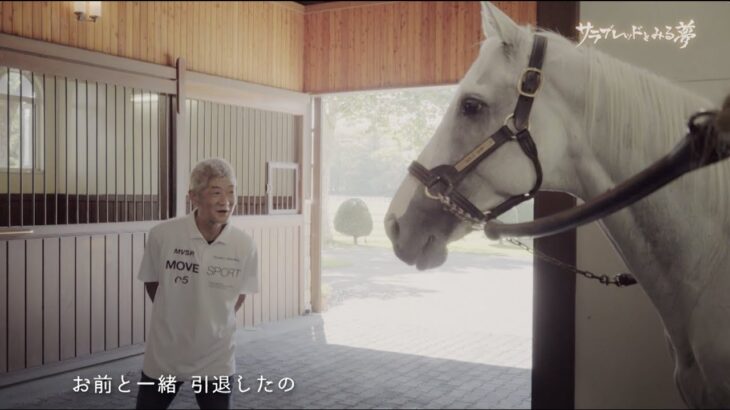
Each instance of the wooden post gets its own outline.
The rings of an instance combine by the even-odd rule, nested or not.
[[[313,186],[311,220],[311,241],[310,245],[311,259],[311,297],[312,311],[318,313],[322,311],[321,277],[321,262],[322,240],[321,236],[322,226],[322,207],[323,193],[321,192],[322,164],[321,98],[317,96],[314,100],[313,137],[313,161],[312,180]]]

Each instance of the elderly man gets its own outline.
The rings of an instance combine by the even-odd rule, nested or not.
[[[208,159],[197,164],[191,173],[189,194],[194,210],[186,216],[159,224],[150,231],[138,278],[143,281],[153,304],[153,308],[136,408],[168,408],[184,380],[191,380],[198,404],[202,408],[232,408],[231,388],[226,389],[222,381],[229,377],[230,386],[235,386],[231,376],[235,373],[235,314],[243,303],[247,294],[259,292],[257,252],[253,239],[229,223],[236,203],[236,178],[231,166],[223,159]]]

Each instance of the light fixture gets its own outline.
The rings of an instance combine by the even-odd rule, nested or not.
[[[97,19],[101,17],[102,8],[101,5],[101,1],[73,1],[74,13],[79,21],[89,21],[96,22]]]

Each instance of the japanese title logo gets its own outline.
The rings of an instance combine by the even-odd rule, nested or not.
[[[580,32],[581,38],[578,46],[582,45],[586,40],[592,40],[594,45],[601,40],[606,40],[610,39],[615,40],[619,39],[630,40],[642,40],[645,42],[660,40],[669,41],[678,44],[680,49],[686,48],[689,42],[696,37],[694,19],[686,23],[681,21],[675,26],[666,25],[663,29],[655,26],[653,32],[648,28],[632,25],[631,32],[618,32],[613,25],[603,28],[595,28],[591,22],[581,23],[575,28]]]

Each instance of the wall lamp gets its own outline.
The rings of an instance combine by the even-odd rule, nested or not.
[[[101,17],[102,8],[101,5],[101,1],[74,1],[73,4],[74,10],[74,14],[76,14],[78,21],[87,21],[96,22],[97,19]]]

